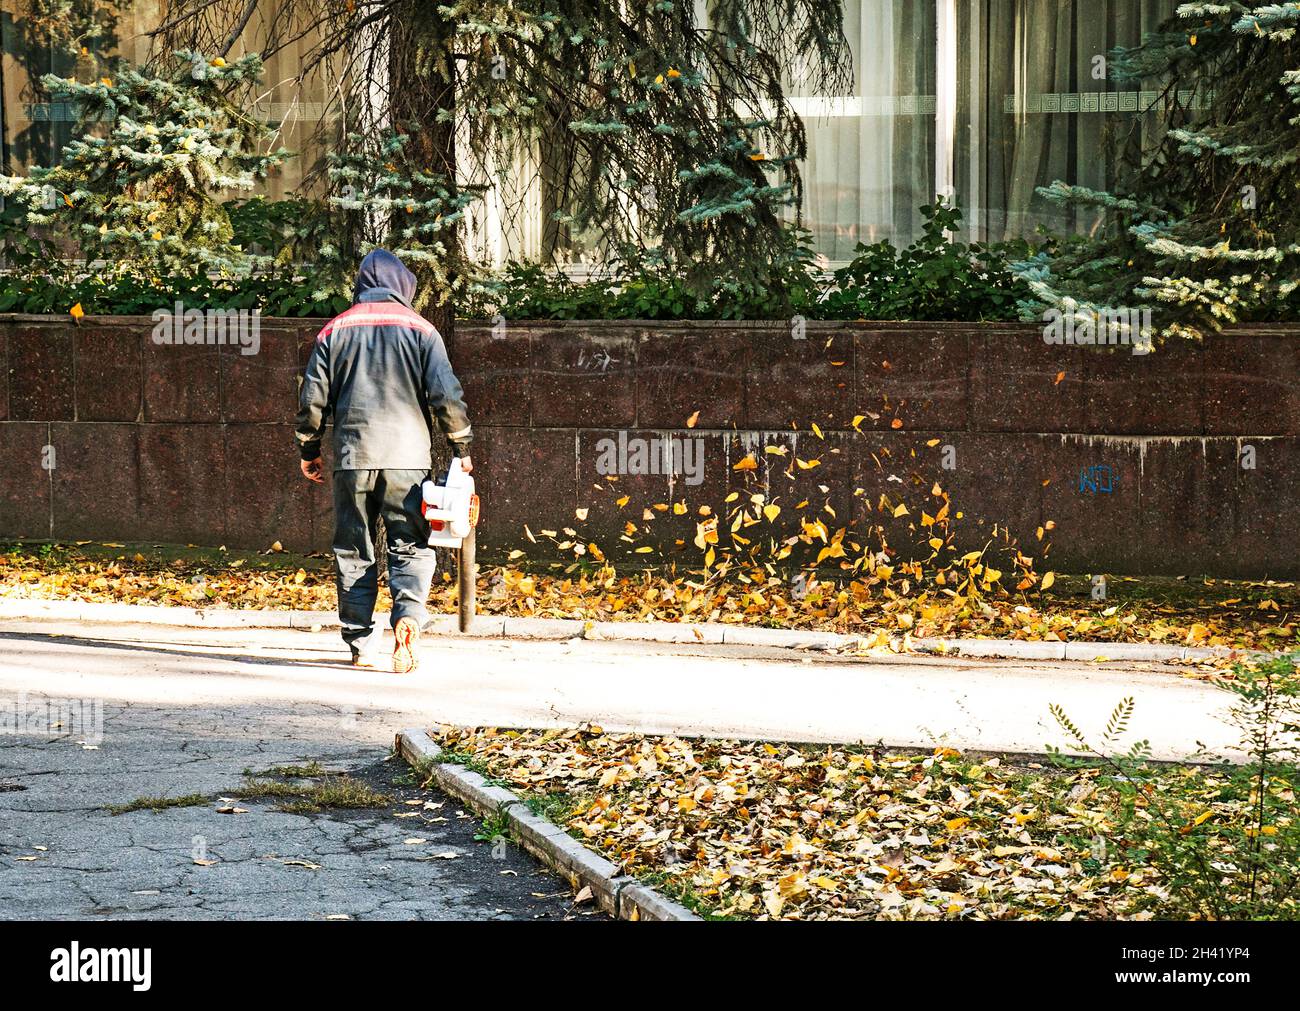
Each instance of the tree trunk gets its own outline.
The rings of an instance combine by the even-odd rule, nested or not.
[[[455,83],[456,64],[452,41],[452,29],[431,6],[415,0],[393,9],[389,58],[389,109],[393,127],[411,137],[408,148],[412,163],[431,173],[441,174],[454,183],[456,176]],[[454,344],[455,302],[449,290],[434,290],[435,282],[428,269],[412,263],[422,297],[421,313],[434,324],[450,350]],[[441,236],[447,251],[446,271],[449,282],[456,279],[461,251],[457,233]],[[438,437],[435,425],[430,469],[435,477],[447,468],[450,452]],[[453,553],[440,547],[437,560],[439,575],[455,571]]]
[[[414,0],[393,9],[390,56],[390,110],[394,127],[412,137],[408,147],[413,163],[430,172],[443,175],[454,184],[456,177],[455,84],[456,64],[452,41],[452,29],[431,6]],[[423,311],[450,345],[454,334],[455,305],[449,290],[427,291],[432,282],[427,271],[421,271],[418,265],[414,268],[427,300]],[[458,235],[448,234],[441,238],[447,249],[446,269],[449,280],[455,280],[460,253]]]

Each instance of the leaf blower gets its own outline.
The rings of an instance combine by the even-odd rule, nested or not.
[[[436,480],[428,479],[422,484],[423,514],[430,527],[428,542],[429,546],[450,548],[456,551],[458,560],[459,626],[461,632],[468,632],[476,611],[476,529],[479,517],[479,498],[475,492],[475,483],[472,476],[464,471],[459,458],[453,458],[446,472]]]

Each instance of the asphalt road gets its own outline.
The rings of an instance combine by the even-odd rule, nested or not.
[[[445,796],[408,806],[403,766],[385,762],[396,729],[438,723],[542,727],[598,723],[608,729],[718,737],[855,742],[1027,753],[1066,743],[1047,710],[1056,701],[1085,729],[1099,728],[1120,698],[1136,698],[1133,735],[1150,740],[1157,757],[1186,758],[1204,745],[1226,752],[1233,734],[1220,720],[1225,701],[1213,688],[1152,665],[890,657],[853,659],[785,650],[625,642],[432,639],[421,645],[422,668],[413,677],[351,669],[335,633],[285,630],[230,630],[7,621],[0,628],[0,917],[452,918],[585,916],[565,885],[520,852],[473,840],[479,824]],[[273,800],[225,802],[245,771],[317,760],[397,795],[379,808],[298,814],[275,811]],[[198,805],[114,815],[106,809],[142,797],[203,795]],[[221,814],[222,806],[247,808],[247,813]]]
[[[576,907],[569,885],[512,844],[475,840],[483,824],[446,795],[419,789],[406,765],[389,754],[395,721],[385,711],[308,701],[191,700],[183,703],[141,699],[135,678],[165,677],[177,654],[132,644],[67,646],[68,640],[48,640],[38,646],[0,637],[0,842],[0,919],[583,919],[597,915],[589,902]],[[304,814],[279,812],[277,799],[235,800],[229,794],[245,785],[243,773],[313,761],[391,798],[388,803],[369,809],[330,809]],[[149,797],[178,797],[202,794],[202,804],[113,815],[107,808]],[[80,695],[80,679],[106,667],[115,673],[94,698]],[[22,711],[25,724],[15,734],[14,715]],[[223,675],[238,678],[239,661]]]

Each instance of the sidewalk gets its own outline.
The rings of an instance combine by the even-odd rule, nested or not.
[[[341,715],[363,714],[376,742],[389,743],[397,729],[437,723],[507,727],[569,727],[591,722],[611,730],[691,736],[822,742],[878,742],[897,747],[1031,753],[1065,743],[1047,708],[1058,702],[1085,731],[1101,727],[1121,698],[1135,698],[1134,739],[1149,738],[1156,757],[1179,760],[1196,754],[1199,741],[1216,751],[1230,750],[1234,735],[1220,720],[1226,697],[1208,684],[1178,676],[1174,670],[1129,660],[1102,664],[1022,659],[1006,661],[916,655],[849,657],[826,653],[700,642],[673,644],[609,640],[530,640],[429,635],[421,645],[421,669],[413,678],[351,669],[336,633],[288,628],[239,630],[12,620],[0,622],[0,697],[37,693],[61,698],[100,698],[185,711],[245,705],[290,720],[301,706],[325,707]]]
[[[699,643],[813,650],[851,649],[861,641],[861,637],[827,632],[768,628],[734,624],[655,622],[586,622],[578,620],[480,615],[468,635],[481,638],[546,639],[563,640],[579,638],[665,643]],[[207,609],[187,607],[0,598],[0,623],[10,620],[51,620],[162,625],[194,628],[333,630],[339,628],[337,613],[320,611]],[[1230,649],[1139,643],[1065,642],[961,638],[912,640],[915,651],[955,656],[1093,662],[1115,660],[1160,663],[1230,656]],[[454,615],[436,615],[429,629],[435,634],[459,636]],[[387,624],[387,613],[376,614],[377,624]]]

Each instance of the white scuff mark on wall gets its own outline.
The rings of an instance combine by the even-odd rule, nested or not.
[[[1138,456],[1139,477],[1143,477],[1148,448],[1162,444],[1175,447],[1193,443],[1200,445],[1203,460],[1208,460],[1208,449],[1211,442],[1236,443],[1240,457],[1240,446],[1245,443],[1276,441],[1280,436],[1263,436],[1257,437],[1235,436],[1136,436],[1062,434],[1060,438],[1062,446],[1072,444],[1096,448],[1119,450],[1130,454],[1136,452]]]

